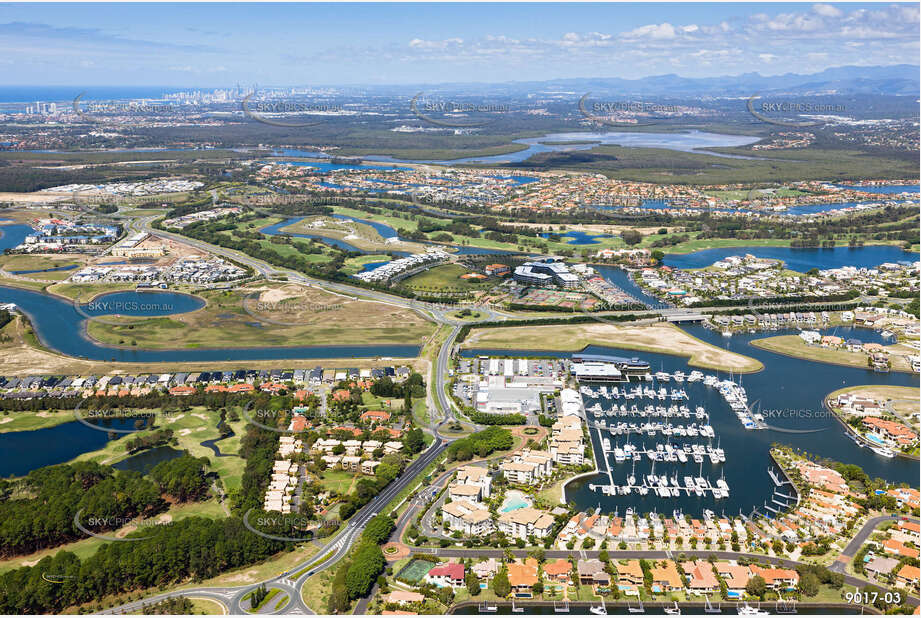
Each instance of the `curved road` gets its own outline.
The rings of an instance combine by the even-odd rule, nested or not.
[[[137,611],[144,605],[175,596],[200,597],[215,600],[229,609],[231,614],[243,614],[243,596],[254,587],[265,584],[267,588],[278,588],[289,596],[289,602],[279,610],[263,613],[315,613],[303,602],[301,591],[308,578],[335,564],[347,554],[369,520],[412,483],[421,472],[441,455],[452,439],[439,434],[439,428],[456,420],[452,403],[446,392],[446,377],[456,338],[465,322],[450,319],[446,314],[446,309],[378,291],[313,278],[294,271],[277,269],[262,261],[236,251],[219,247],[181,235],[151,228],[150,223],[156,216],[132,220],[129,229],[166,237],[233,260],[248,266],[267,278],[283,275],[292,281],[405,307],[427,316],[438,324],[451,326],[452,330],[440,348],[435,367],[435,377],[432,386],[435,390],[434,401],[442,416],[442,420],[432,427],[435,440],[400,476],[351,517],[345,528],[336,534],[310,559],[277,576],[264,581],[237,587],[195,588],[165,593],[116,607],[103,613],[123,613]],[[416,552],[447,556],[504,555],[504,550],[479,549],[475,550],[415,548]],[[793,561],[754,555],[706,551],[699,554],[731,558],[748,557],[789,565],[797,565]],[[609,549],[611,556],[660,558],[669,557],[670,551],[623,552]],[[865,539],[882,519],[876,518],[867,522],[857,535]],[[550,550],[546,552],[548,557],[567,557],[574,552]],[[868,583],[850,575],[845,575],[846,582],[862,586]],[[656,309],[660,315],[682,314],[681,309]],[[596,556],[598,551],[576,551],[581,557]],[[303,573],[293,581],[290,574]],[[496,312],[488,311],[490,317],[496,316]],[[858,541],[856,537],[846,552]]]

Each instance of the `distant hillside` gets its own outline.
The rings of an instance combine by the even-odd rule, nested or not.
[[[671,74],[634,79],[606,78],[578,78],[551,80],[537,82],[485,83],[460,83],[424,84],[367,88],[382,91],[406,90],[415,88],[441,92],[502,94],[510,96],[539,92],[583,93],[591,91],[593,95],[615,93],[623,95],[668,96],[750,96],[755,93],[789,94],[800,95],[830,94],[891,95],[917,96],[921,90],[919,66],[903,64],[887,66],[851,66],[831,68],[815,74],[788,74],[772,76],[764,76],[758,73],[704,78],[692,78]]]

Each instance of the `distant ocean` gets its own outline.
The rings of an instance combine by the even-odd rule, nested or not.
[[[146,87],[140,86],[134,87],[92,86],[81,87],[77,86],[51,86],[47,87],[33,86],[1,86],[0,91],[0,103],[28,103],[37,101],[48,102],[70,102],[80,94],[85,92],[84,99],[89,100],[119,100],[149,98],[159,98],[168,93],[196,90],[192,88],[160,87],[160,86]]]

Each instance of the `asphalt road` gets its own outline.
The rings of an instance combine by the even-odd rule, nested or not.
[[[453,408],[446,393],[445,383],[454,343],[463,323],[447,318],[445,309],[377,291],[315,279],[293,271],[279,270],[255,258],[180,235],[150,228],[152,216],[131,221],[130,229],[166,237],[191,245],[202,250],[226,257],[249,266],[262,275],[269,278],[283,274],[291,281],[318,286],[346,294],[373,299],[413,309],[441,324],[450,324],[453,329],[439,351],[435,371],[435,400],[443,415],[441,422],[434,428],[435,441],[396,479],[378,495],[353,515],[344,529],[337,534],[312,558],[271,579],[244,586],[227,588],[195,588],[153,596],[141,601],[126,604],[102,613],[126,613],[138,610],[144,605],[177,595],[215,599],[233,614],[243,614],[242,597],[251,589],[264,583],[267,588],[279,588],[291,598],[284,607],[267,613],[315,613],[301,599],[301,589],[309,577],[334,565],[346,555],[368,521],[402,491],[416,481],[416,476],[442,454],[450,440],[439,433],[437,428],[455,420]],[[504,556],[505,550],[490,549],[416,548],[414,552],[449,557]],[[711,556],[728,559],[744,557],[793,567],[798,564],[792,560],[729,552],[695,551],[681,551],[685,555]],[[609,550],[610,556],[618,558],[672,558],[672,551],[626,551]],[[597,557],[598,551],[576,550],[572,551],[548,550],[546,554],[548,558]],[[877,518],[868,522],[858,533],[864,539],[870,535],[878,522]],[[845,582],[862,588],[868,582],[846,574]],[[660,315],[677,315],[685,312],[672,308],[656,309]],[[293,582],[287,574],[306,571]],[[845,551],[864,542],[855,538]],[[525,550],[512,550],[517,555],[526,555]],[[707,310],[698,308],[694,313]]]

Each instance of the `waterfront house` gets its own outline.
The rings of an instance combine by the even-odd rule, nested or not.
[[[686,575],[688,583],[687,586],[691,591],[698,593],[710,593],[719,589],[719,582],[714,574],[713,567],[709,562],[702,560],[683,562],[682,567]]]
[[[476,575],[479,580],[487,580],[492,578],[498,573],[499,567],[499,562],[494,559],[496,558],[490,558],[484,561],[476,563],[471,566],[471,571]]]
[[[555,561],[546,563],[543,568],[544,574],[548,580],[555,583],[569,585],[571,578],[572,565],[568,560],[558,559]]]
[[[630,591],[637,592],[638,587],[643,585],[644,581],[644,574],[640,564],[639,560],[627,560],[616,564],[616,568],[618,576],[618,584],[621,589]]]
[[[799,581],[799,576],[798,572],[792,569],[772,568],[763,568],[756,565],[751,565],[751,571],[753,576],[760,576],[765,580],[767,587],[773,590],[782,590],[789,591],[794,589]]]
[[[444,563],[434,567],[425,576],[425,582],[441,588],[448,587],[459,588],[464,586],[465,569],[463,563]]]
[[[722,578],[726,585],[729,592],[737,596],[741,596],[750,578],[750,571],[748,567],[736,563],[726,562],[716,562],[714,565],[720,578]]]
[[[658,593],[668,592],[682,589],[683,585],[681,577],[674,562],[670,560],[665,560],[660,563],[660,565],[652,566],[650,570],[652,578],[652,593]]]
[[[594,584],[596,574],[604,572],[604,563],[597,559],[580,559],[577,564],[577,570],[579,578],[579,583],[585,585],[590,585]]]
[[[511,589],[511,594],[517,598],[531,598],[533,595],[533,586],[537,583],[538,563],[532,556],[522,561],[516,561],[508,564],[508,578]]]

